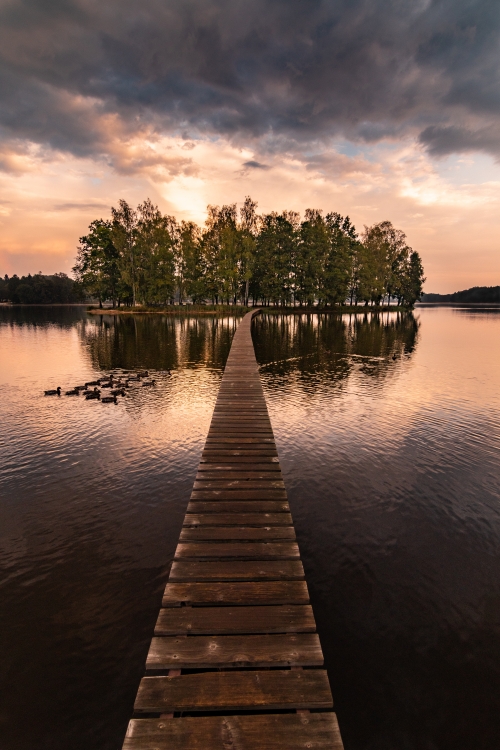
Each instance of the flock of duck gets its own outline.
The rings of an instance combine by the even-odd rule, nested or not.
[[[104,403],[117,403],[117,398],[126,396],[126,389],[130,388],[133,383],[140,383],[142,387],[153,387],[157,384],[155,379],[149,379],[149,372],[145,370],[136,372],[123,374],[117,377],[113,374],[88,382],[83,385],[79,385],[65,392],[65,396],[77,396],[84,395],[86,400],[98,400]],[[62,396],[62,390],[60,386],[56,388],[44,391],[44,396]],[[110,389],[105,394],[101,394],[101,389]],[[170,370],[167,370],[165,374],[170,375]]]

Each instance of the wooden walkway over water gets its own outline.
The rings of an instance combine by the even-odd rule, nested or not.
[[[243,318],[234,337],[207,438],[146,663],[146,675],[141,681],[123,749],[129,750],[297,750],[305,748],[343,750],[330,690],[305,578],[251,338],[252,312]]]

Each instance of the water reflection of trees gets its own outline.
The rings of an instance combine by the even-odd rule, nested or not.
[[[86,309],[84,306],[53,306],[49,305],[27,306],[6,306],[0,305],[0,324],[14,327],[43,328],[52,325],[63,328],[70,328],[87,316]]]
[[[373,377],[385,378],[395,371],[398,361],[410,358],[417,344],[419,324],[412,313],[387,313],[376,315],[350,315],[340,316],[307,314],[301,315],[263,315],[257,318],[254,330],[254,341],[258,360],[264,372],[275,377],[282,382],[289,377],[309,379],[313,373],[334,381],[343,382],[355,369]]]
[[[141,316],[123,316],[101,315],[82,321],[79,328],[80,336],[90,355],[93,366],[96,370],[145,368],[153,370],[163,370],[194,366],[202,362],[206,366],[223,367],[227,358],[235,330],[239,322],[239,318],[201,317],[179,317],[153,315]]]

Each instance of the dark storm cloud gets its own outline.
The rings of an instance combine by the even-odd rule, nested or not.
[[[0,129],[6,138],[23,138],[81,155],[107,154],[110,139],[117,137],[112,121],[113,115],[119,118],[122,138],[147,126],[163,131],[224,135],[239,140],[274,136],[304,143],[338,137],[374,143],[386,137],[416,136],[434,155],[477,149],[500,155],[500,72],[499,64],[500,16],[498,0],[252,0],[119,0],[4,0],[0,5]]]

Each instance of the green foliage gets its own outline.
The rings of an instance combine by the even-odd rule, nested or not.
[[[80,285],[63,273],[59,273],[52,275],[44,275],[40,273],[38,274],[19,277],[15,274],[10,278],[6,275],[0,284],[0,301],[9,301],[15,304],[64,304],[83,302],[84,296]]]
[[[113,241],[112,223],[101,219],[93,221],[90,225],[88,234],[80,238],[80,244],[77,251],[76,265],[72,269],[76,279],[89,294],[98,298],[101,305],[103,300],[111,299],[114,307],[121,290],[123,284],[120,272],[120,254]]]
[[[208,207],[206,224],[202,229],[192,222],[177,222],[174,217],[163,215],[149,199],[134,209],[123,199],[112,211],[111,220],[92,221],[87,235],[81,238],[74,272],[79,282],[89,294],[98,298],[147,306],[181,302],[248,305],[250,297],[253,304],[271,305],[330,306],[361,303],[379,305],[384,299],[397,298],[399,303],[411,306],[422,295],[423,269],[419,255],[408,247],[404,233],[387,221],[366,228],[360,239],[349,218],[333,212],[325,215],[318,209],[307,209],[303,222],[297,213],[289,211],[257,215],[257,205],[248,195],[238,215],[236,204]]]

